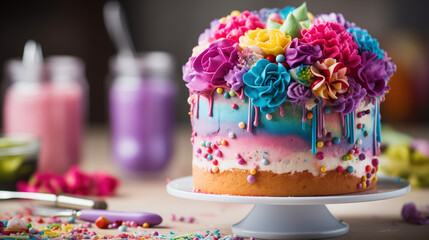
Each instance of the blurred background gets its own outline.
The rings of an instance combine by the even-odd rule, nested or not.
[[[3,67],[6,60],[15,57],[21,57],[24,45],[27,40],[32,39],[41,44],[45,56],[63,54],[76,56],[82,59],[86,66],[86,74],[89,85],[89,124],[106,124],[108,120],[107,105],[107,92],[106,77],[108,73],[108,59],[115,54],[115,48],[108,36],[103,22],[102,9],[105,1],[70,0],[66,1],[19,1],[7,0],[0,2],[0,63]],[[424,124],[429,122],[429,99],[427,92],[429,88],[428,73],[429,51],[427,10],[429,6],[429,1],[378,0],[345,1],[337,0],[314,1],[308,0],[309,12],[318,13],[342,12],[347,20],[355,22],[361,27],[368,29],[369,33],[379,40],[381,48],[387,51],[398,66],[398,71],[393,77],[391,84],[393,91],[387,95],[387,103],[382,108],[384,122],[399,124],[403,123]],[[126,13],[131,35],[137,51],[147,51],[160,50],[172,53],[176,60],[175,77],[178,86],[177,115],[177,123],[187,123],[187,90],[181,79],[181,66],[185,63],[197,41],[199,35],[209,24],[212,19],[229,14],[231,10],[258,9],[265,7],[299,6],[302,1],[253,0],[239,1],[220,0],[216,1],[200,0],[190,0],[178,1],[162,0],[152,1],[127,0],[121,1]],[[4,76],[4,67],[1,74]]]
[[[171,74],[154,78],[168,78],[172,81],[153,81],[168,83],[170,91],[160,91],[158,85],[139,86],[140,81],[126,80],[126,85],[114,83],[129,64],[109,65],[109,61],[118,51],[109,36],[103,20],[103,7],[107,1],[66,0],[62,1],[48,0],[35,1],[7,0],[0,2],[0,58],[1,104],[4,105],[11,78],[23,76],[22,65],[9,63],[12,58],[22,59],[24,46],[28,40],[33,39],[41,46],[51,78],[62,79],[64,71],[79,72],[67,81],[55,81],[63,84],[43,88],[49,99],[37,99],[23,98],[19,94],[28,94],[26,86],[9,96],[10,106],[22,104],[29,108],[24,113],[10,118],[2,115],[13,115],[14,106],[0,112],[0,122],[9,130],[27,131],[19,123],[23,120],[35,122],[33,128],[43,125],[43,132],[49,132],[49,137],[45,137],[45,145],[53,146],[51,150],[42,150],[41,156],[48,167],[59,164],[51,164],[61,158],[67,168],[54,170],[59,173],[64,173],[70,165],[79,164],[82,133],[87,129],[102,128],[103,158],[110,158],[107,136],[113,134],[113,153],[119,164],[130,164],[125,168],[135,168],[139,158],[152,159],[138,167],[148,170],[165,168],[172,153],[177,158],[177,150],[173,153],[172,133],[174,128],[181,130],[180,142],[186,142],[190,133],[188,95],[188,91],[181,78],[181,67],[187,60],[201,33],[213,19],[228,15],[233,10],[255,10],[265,7],[269,8],[301,5],[302,1],[266,0],[248,0],[244,1],[224,0],[185,0],[181,1],[163,0],[152,1],[138,0],[120,0],[136,52],[163,51],[171,54],[151,56],[160,59],[158,68],[171,70]],[[427,16],[429,1],[407,0],[366,0],[354,1],[332,0],[307,0],[308,10],[314,14],[335,12],[342,13],[348,21],[355,22],[379,40],[381,48],[388,52],[398,68],[390,83],[392,89],[381,108],[382,122],[400,130],[405,128],[412,136],[427,138],[426,133],[429,126],[429,71],[429,32]],[[29,114],[36,104],[46,104],[54,108],[54,113],[34,115]],[[19,168],[22,159],[8,158],[10,162],[0,161],[0,170]],[[149,117],[141,109],[155,105],[155,101],[165,101],[159,103],[162,109],[151,109]],[[18,138],[14,143],[0,141],[0,149],[22,144]],[[129,112],[122,112],[128,100],[137,103]],[[190,143],[180,154],[185,159],[190,158]],[[54,55],[70,55],[78,58],[59,59],[47,57]],[[135,140],[119,138],[136,132],[140,135]],[[40,143],[31,142],[27,147],[34,152]],[[37,53],[37,45],[29,45],[29,52]],[[143,94],[134,92],[138,88],[151,90]],[[149,131],[137,126],[159,126]],[[124,116],[140,113],[133,118],[133,123]],[[66,64],[69,68],[58,70],[59,63]],[[109,114],[114,127],[108,131]],[[43,116],[53,114],[63,120],[55,119]],[[102,158],[92,150],[91,158]],[[162,122],[149,122],[153,119],[163,119]],[[28,103],[21,103],[21,99],[27,99]],[[185,173],[191,170],[187,164]],[[137,99],[138,94],[146,98]],[[99,146],[94,141],[92,146]],[[83,121],[78,120],[83,115]]]

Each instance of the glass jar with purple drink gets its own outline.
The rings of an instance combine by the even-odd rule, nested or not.
[[[135,173],[144,172],[161,171],[168,165],[172,150],[174,128],[176,87],[173,77],[174,61],[170,54],[163,52],[149,52],[132,58],[119,56],[113,59],[110,64],[112,80],[109,93],[110,128],[112,135],[112,151],[113,157],[119,167],[127,172]]]

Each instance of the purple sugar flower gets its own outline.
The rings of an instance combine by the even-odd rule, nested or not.
[[[343,25],[346,29],[354,27],[353,28],[361,29],[353,22],[350,22],[345,20],[344,16],[340,13],[331,13],[329,14],[322,14],[316,15],[316,18],[326,22],[330,22],[339,23]]]
[[[238,92],[244,85],[243,79],[243,75],[247,72],[248,72],[248,68],[246,67],[240,68],[236,66],[234,68],[229,71],[229,72],[225,77],[225,81],[230,85],[232,90]]]
[[[405,221],[409,223],[416,224],[420,225],[429,224],[429,218],[424,216],[424,215],[428,216],[429,212],[422,212],[418,211],[415,204],[413,203],[408,203],[404,205],[401,212],[402,217]]]
[[[393,74],[395,69],[394,65],[390,64],[386,64],[386,61],[377,57],[377,55],[371,52],[363,51],[361,55],[361,62],[362,66],[358,69],[357,73],[358,77],[356,80],[362,87],[366,89],[369,97],[377,97],[383,95],[385,91],[389,89],[386,85],[386,80],[389,76],[389,74]]]
[[[334,111],[344,114],[344,115],[356,110],[359,104],[364,98],[367,92],[366,89],[362,88],[362,86],[355,81],[352,77],[348,76],[348,79],[349,87],[347,92],[338,96],[338,99],[335,100],[334,105],[333,107]]]
[[[195,58],[190,60],[183,68],[183,77],[184,81],[188,82],[186,85],[189,89],[197,91],[205,91],[210,89],[214,86],[225,84],[224,76],[238,63],[238,51],[237,47],[238,43],[236,41],[229,39],[223,39],[212,43],[208,48]]]
[[[310,44],[298,41],[298,38],[294,38],[287,48],[285,52],[286,62],[292,69],[301,65],[312,65],[316,62],[322,58],[322,51],[320,46],[316,44],[314,46]]]
[[[297,82],[292,82],[289,86],[287,92],[287,99],[291,102],[301,105],[305,104],[306,101],[310,99],[311,95],[311,89]]]

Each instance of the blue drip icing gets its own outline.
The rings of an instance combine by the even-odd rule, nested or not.
[[[305,122],[302,121],[302,130],[305,131]]]
[[[349,143],[353,144],[355,141],[355,113],[353,110],[350,114],[349,118],[350,120],[350,127],[349,125],[350,136]]]
[[[377,124],[377,130],[376,128],[377,134],[377,141],[381,143],[382,141],[381,131],[381,127],[380,110],[380,103],[376,98],[376,103],[377,107],[376,108],[377,110],[375,114],[376,114]]]
[[[317,125],[318,121],[317,116],[317,108],[315,105],[312,110],[313,117],[312,122],[312,140],[311,144],[312,148],[312,154],[316,154],[316,149],[317,131]]]
[[[349,126],[350,128],[349,123],[349,114],[347,114],[346,116],[345,114],[345,119],[346,133],[345,137],[347,140],[350,136],[350,131]]]

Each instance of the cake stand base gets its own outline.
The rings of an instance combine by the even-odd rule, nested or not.
[[[183,198],[224,203],[252,204],[256,205],[247,216],[238,223],[232,226],[232,232],[238,236],[247,237],[252,237],[266,239],[316,239],[340,236],[345,234],[349,231],[349,226],[341,221],[337,220],[326,207],[325,204],[352,203],[373,201],[387,199],[402,196],[410,191],[410,186],[409,182],[401,178],[386,176],[379,176],[377,183],[377,187],[371,190],[357,193],[329,196],[278,197],[244,196],[223,195],[199,193],[193,192],[193,185],[192,176],[172,180],[167,186],[167,191],[172,195]]]
[[[240,222],[232,226],[233,233],[244,237],[250,237],[270,239],[314,239],[340,236],[345,234],[349,231],[349,226],[341,221],[337,220],[324,205],[255,205],[249,214]]]

